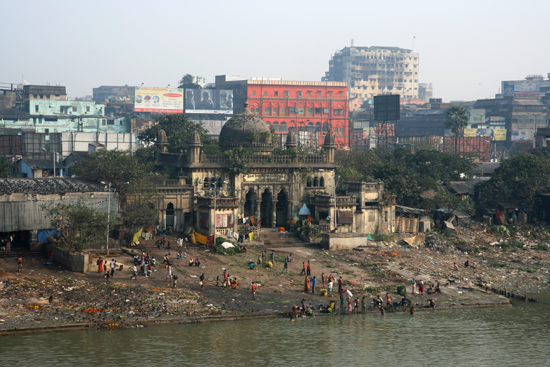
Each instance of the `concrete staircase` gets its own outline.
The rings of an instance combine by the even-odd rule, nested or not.
[[[267,229],[261,229],[261,240],[265,246],[270,247],[302,247],[308,244],[297,237],[295,233],[283,232],[279,232],[275,230]]]

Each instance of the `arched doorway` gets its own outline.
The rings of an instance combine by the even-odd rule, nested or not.
[[[289,221],[288,214],[288,198],[287,194],[283,189],[277,194],[276,215],[276,223],[277,227],[285,227]]]
[[[165,220],[166,228],[170,227],[173,229],[174,229],[175,217],[175,212],[173,203],[170,202],[167,206],[166,209]]]
[[[247,192],[246,196],[246,200],[244,206],[244,216],[247,217],[254,216],[256,213],[257,200],[257,196],[254,190],[255,189],[251,189]]]
[[[273,208],[272,195],[268,188],[262,194],[262,199],[260,207],[261,219],[261,226],[265,228],[272,228],[272,220]]]

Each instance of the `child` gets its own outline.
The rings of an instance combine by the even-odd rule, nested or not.
[[[133,269],[133,275],[131,279],[135,280],[137,279],[138,271],[136,264],[134,264]]]

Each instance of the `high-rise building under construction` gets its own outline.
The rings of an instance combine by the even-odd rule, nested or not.
[[[404,99],[415,99],[419,97],[419,55],[411,50],[394,47],[346,47],[334,54],[329,62],[329,71],[325,73],[324,81],[334,81],[347,82],[349,95],[371,100],[375,95],[384,94],[398,94]]]

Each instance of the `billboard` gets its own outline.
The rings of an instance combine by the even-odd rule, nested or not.
[[[233,90],[194,89],[185,89],[185,114],[199,114],[197,113],[208,114],[233,114]]]
[[[491,125],[505,125],[506,120],[505,117],[499,116],[490,116],[486,118],[486,123],[490,124]]]
[[[514,81],[503,81],[502,84],[502,94],[506,96],[510,96],[514,95],[515,83]]]
[[[135,91],[134,110],[136,112],[174,113],[183,113],[183,89],[154,88],[150,87],[136,87]]]
[[[494,141],[506,141],[506,129],[494,128],[487,126],[479,126],[476,128],[468,128],[464,129],[463,137],[485,137],[489,138]]]
[[[521,83],[516,83],[514,89],[514,95],[517,96],[531,96],[538,97],[539,95],[540,87],[539,83],[527,82],[519,82]]]
[[[400,120],[400,95],[378,95],[374,97],[374,117],[375,121],[396,121]]]
[[[531,141],[533,140],[534,136],[534,131],[532,130],[512,130],[511,139],[512,142]]]
[[[204,127],[208,134],[209,135],[213,135],[218,136],[220,133],[223,126],[227,120],[192,120],[199,123]]]

